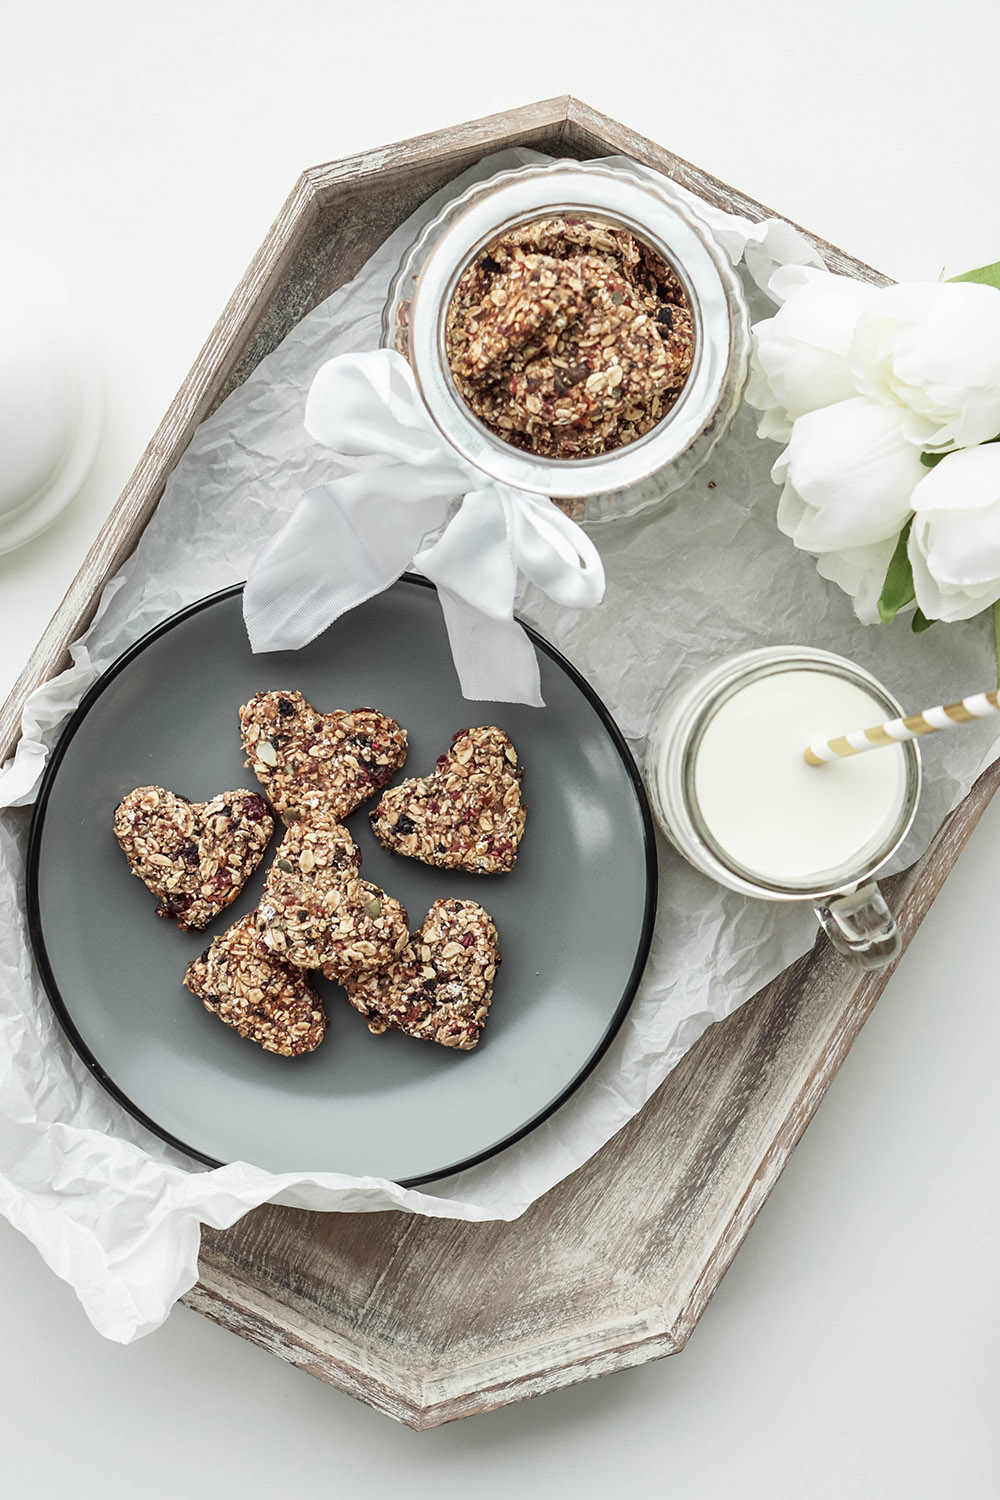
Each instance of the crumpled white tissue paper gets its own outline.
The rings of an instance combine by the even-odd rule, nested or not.
[[[89,1318],[109,1338],[127,1342],[157,1327],[196,1277],[200,1222],[224,1228],[261,1202],[276,1200],[318,1210],[375,1211],[391,1208],[471,1220],[510,1219],[586,1160],[631,1118],[709,1023],[725,1016],[813,944],[815,928],[810,910],[749,901],[714,885],[661,845],[661,902],[650,958],[638,995],[614,1043],[590,1078],[562,1108],[529,1136],[487,1163],[418,1190],[343,1175],[275,1176],[244,1162],[208,1171],[173,1151],[124,1112],[96,1083],[67,1042],[46,1000],[28,943],[22,891],[28,814],[45,758],[69,712],[96,676],[148,629],[193,600],[245,577],[250,562],[308,488],[352,471],[306,435],[302,414],[312,377],[333,353],[374,348],[390,277],[418,227],[470,181],[540,157],[520,149],[487,159],[434,196],[377,251],[355,280],[309,314],[196,432],[133,556],[106,589],[98,616],[75,650],[73,667],[32,696],[17,756],[0,780],[0,989],[0,1210],[35,1243],[51,1268],[74,1287]],[[605,601],[597,611],[562,609],[530,585],[520,596],[519,612],[582,669],[611,709],[640,759],[648,721],[662,695],[709,659],[754,646],[791,642],[829,647],[867,666],[908,705],[950,701],[983,687],[991,676],[991,644],[977,621],[915,639],[904,623],[868,631],[853,618],[848,599],[775,529],[776,491],[768,475],[776,449],[754,435],[755,416],[745,408],[706,465],[662,513],[593,531],[608,576]],[[987,726],[925,741],[926,785],[919,817],[897,867],[914,859],[996,750]],[[758,290],[778,262],[819,263],[815,250],[787,223],[751,224],[692,200],[736,262],[743,256],[755,317],[770,310]]]

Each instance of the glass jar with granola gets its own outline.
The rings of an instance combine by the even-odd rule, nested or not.
[[[746,372],[750,322],[738,277],[706,227],[662,178],[625,163],[557,161],[515,169],[475,185],[444,208],[408,250],[391,287],[383,318],[383,343],[407,357],[426,408],[441,434],[461,456],[495,480],[551,498],[576,519],[598,521],[633,515],[663,501],[700,467],[736,412]]]

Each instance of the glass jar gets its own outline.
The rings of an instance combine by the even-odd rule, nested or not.
[[[778,673],[813,672],[842,679],[862,691],[884,722],[903,717],[904,709],[877,679],[853,662],[825,651],[802,647],[773,647],[744,652],[706,668],[666,701],[650,728],[644,774],[655,817],[673,845],[693,866],[733,891],[769,901],[810,901],[821,925],[838,951],[867,969],[882,967],[899,955],[900,941],[896,923],[871,876],[898,850],[914,819],[922,780],[919,748],[913,740],[897,744],[902,757],[902,778],[896,806],[888,808],[885,820],[833,867],[778,878],[742,865],[712,832],[699,802],[696,768],[706,732],[717,712],[744,689]],[[753,752],[762,748],[755,734],[732,742],[731,775],[740,797],[766,808],[754,779]],[[804,769],[807,776],[823,776],[825,767]],[[871,726],[845,722],[843,732]],[[866,753],[876,756],[893,752],[876,749]],[[771,754],[770,740],[762,753]]]
[[[508,171],[475,185],[447,205],[410,246],[393,281],[383,315],[382,346],[398,348],[404,318],[407,353],[421,397],[437,429],[462,458],[493,479],[528,492],[550,496],[575,518],[591,522],[632,516],[659,503],[688,480],[705,461],[736,413],[745,381],[749,349],[749,315],[738,276],[710,231],[667,182],[620,163],[558,161]],[[692,314],[694,341],[692,367],[677,400],[658,425],[634,441],[594,457],[567,459],[541,457],[519,449],[491,432],[466,405],[453,380],[445,350],[446,317],[458,280],[469,264],[498,236],[530,221],[564,214],[585,215],[622,227],[659,254],[678,276]]]

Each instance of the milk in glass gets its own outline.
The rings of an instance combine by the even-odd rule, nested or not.
[[[799,885],[832,871],[863,866],[867,854],[889,841],[899,822],[908,786],[903,747],[895,745],[813,767],[802,756],[809,743],[884,722],[886,709],[862,687],[839,674],[812,669],[778,671],[751,681],[727,697],[710,717],[694,750],[692,787],[704,829],[726,861],[769,883]]]

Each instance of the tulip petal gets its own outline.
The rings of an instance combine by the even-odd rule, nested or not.
[[[746,393],[749,403],[768,413],[774,408],[792,418],[848,398],[857,392],[846,360],[857,315],[875,289],[853,279],[798,265],[775,273],[770,284],[775,296],[786,299],[775,315],[754,325],[753,377]]]
[[[991,506],[1000,501],[1000,444],[991,443],[966,449],[950,454],[925,473],[913,492],[912,507],[917,512],[954,510],[971,511]]]
[[[796,528],[795,544],[813,552],[843,551],[896,537],[910,513],[912,491],[925,473],[917,452],[902,435],[900,414],[895,408],[857,397],[800,417],[795,423],[788,448],[775,468],[777,478],[783,477],[810,510]]]
[[[890,540],[838,553],[825,553],[817,559],[817,570],[821,576],[835,583],[852,597],[856,616],[863,624],[877,624],[880,620],[878,601],[881,595],[887,571],[895,549],[896,540]]]
[[[913,574],[917,605],[928,619],[939,619],[948,622],[972,618],[1000,598],[1000,576],[991,584],[978,585],[972,589],[963,589],[939,583],[932,573],[928,560],[931,522],[928,516],[916,517],[910,533],[908,551]]]
[[[897,403],[907,409],[906,436],[913,442],[935,451],[989,440],[1000,432],[1000,293],[996,288],[970,283],[912,283],[882,288],[857,319],[848,359],[851,374],[859,391],[874,398]]]
[[[927,573],[942,595],[967,594],[977,605],[971,612],[976,614],[1000,577],[1000,445],[992,444],[958,451],[939,462],[916,487],[913,498],[918,536],[915,544]],[[935,607],[942,607],[935,596]]]

